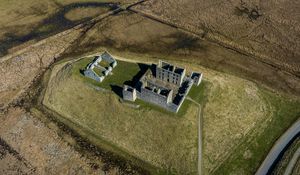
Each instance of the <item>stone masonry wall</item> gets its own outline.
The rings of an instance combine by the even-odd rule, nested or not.
[[[136,99],[136,95],[137,97],[136,92],[136,90],[132,88],[132,91],[128,90],[126,86],[125,88],[124,86],[122,94],[123,95],[123,99],[126,100],[131,101],[135,101]]]
[[[153,104],[158,105],[164,108],[168,108],[167,103],[167,97],[163,96],[152,91],[144,88],[141,88],[141,95],[140,93],[139,98],[147,102],[149,102]]]
[[[94,81],[102,82],[103,81],[103,77],[97,76],[94,72],[93,70],[89,69],[85,71],[84,70],[84,75],[90,78],[96,80]]]
[[[156,70],[156,78],[160,79],[164,81],[172,83],[178,85],[180,85],[182,81],[182,76],[179,74],[166,70],[162,68],[157,67]]]

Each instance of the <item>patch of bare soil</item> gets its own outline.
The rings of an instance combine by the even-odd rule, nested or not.
[[[50,129],[37,119],[32,117],[32,116],[21,109],[17,108],[12,108],[8,110],[7,114],[0,116],[0,121],[1,125],[0,132],[0,170],[1,174],[105,174],[101,169],[93,169],[89,164],[89,160],[83,157],[59,137],[56,132]]]

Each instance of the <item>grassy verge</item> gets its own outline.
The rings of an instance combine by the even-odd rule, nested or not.
[[[209,81],[205,80],[202,80],[201,84],[198,86],[193,86],[190,91],[188,95],[190,97],[194,100],[200,104],[202,104],[204,101],[208,93],[207,91],[209,91],[209,86],[211,86]]]
[[[284,96],[275,94],[264,89],[262,89],[261,92],[264,98],[273,108],[273,113],[271,119],[267,122],[267,126],[262,130],[254,130],[252,134],[251,132],[252,138],[249,138],[243,143],[235,149],[234,153],[213,173],[215,174],[231,174],[234,172],[238,172],[244,174],[254,174],[257,169],[264,159],[275,142],[282,134],[287,129],[299,118],[300,114],[300,101],[294,100]],[[245,152],[251,153],[251,156],[245,156]]]
[[[154,166],[134,156],[129,152],[108,141],[92,130],[87,127],[82,127],[82,125],[71,119],[66,118],[55,112],[49,109],[45,108],[43,108],[44,112],[46,110],[53,117],[60,122],[64,123],[65,124],[74,131],[75,131],[77,135],[78,133],[82,139],[94,144],[96,146],[100,148],[106,152],[114,153],[110,155],[109,159],[113,159],[115,162],[124,163],[117,160],[119,158],[114,155],[115,154],[122,158],[123,159],[125,159],[134,165],[141,167],[146,170],[152,174],[160,174],[162,175],[167,173],[164,170]],[[123,165],[118,165],[121,166],[125,166]]]
[[[102,166],[102,164],[105,169],[109,168],[114,167],[120,168],[122,173],[129,174],[166,174],[163,170],[159,169],[148,163],[131,155],[130,153],[125,150],[123,150],[111,143],[102,138],[99,134],[94,133],[93,131],[88,128],[85,128],[76,122],[64,117],[52,110],[41,104],[43,100],[44,96],[46,90],[45,87],[51,78],[51,69],[46,71],[43,77],[42,83],[43,89],[40,96],[38,98],[37,106],[30,109],[31,114],[38,118],[44,123],[51,129],[56,131],[63,139],[76,148],[76,150],[87,156],[91,160],[97,163]],[[60,61],[63,66],[69,59]],[[61,67],[61,65],[55,64],[56,65]]]

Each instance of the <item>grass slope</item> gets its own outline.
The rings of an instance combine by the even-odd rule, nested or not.
[[[214,174],[250,174],[254,174],[275,142],[285,131],[287,129],[297,120],[300,115],[300,101],[296,101],[282,95],[278,95],[270,92],[266,90],[262,89],[261,92],[264,98],[272,107],[272,114],[271,118],[267,121],[258,125],[258,127],[264,127],[260,130],[256,130],[252,131],[251,135],[246,139],[235,149],[233,154],[220,166]],[[247,156],[247,154],[251,154],[251,156]]]
[[[66,118],[76,121],[82,126],[83,122],[82,116],[88,116],[98,112],[99,116],[87,119],[94,124],[91,131],[104,140],[119,146],[118,148],[147,162],[158,167],[162,167],[170,172],[177,172],[185,174],[196,167],[196,160],[187,159],[189,153],[196,157],[197,141],[188,142],[197,138],[197,129],[196,116],[197,107],[187,99],[182,108],[184,112],[176,116],[166,112],[155,106],[138,102],[142,106],[138,109],[133,109],[127,106],[123,106],[118,100],[116,93],[108,93],[100,92],[85,85],[90,84],[101,87],[111,89],[111,84],[120,85],[129,80],[140,67],[136,64],[130,63],[131,65],[122,67],[122,61],[118,62],[121,69],[114,69],[114,75],[105,80],[101,85],[80,75],[77,69],[86,65],[88,61],[79,66],[76,62],[73,71],[78,75],[70,77],[63,81],[63,85],[56,86],[53,82],[48,85],[53,86],[49,88],[44,102],[47,106],[56,111]],[[299,99],[291,98],[283,94],[277,94],[263,88],[252,82],[230,75],[214,71],[197,65],[173,60],[174,64],[184,66],[189,70],[204,72],[204,80],[201,86],[191,89],[189,96],[203,105],[203,166],[205,174],[253,174],[268,152],[272,145],[283,132],[299,115]],[[126,125],[131,132],[124,130],[120,133],[115,132],[108,138],[103,132],[103,127],[112,129],[119,124],[119,120],[127,120]],[[139,61],[155,62],[159,59],[167,59],[157,55],[150,56],[126,52],[126,56]],[[86,96],[93,97],[89,100],[99,103],[97,107],[86,101]],[[142,135],[147,135],[147,141],[143,145],[141,140]],[[115,75],[120,75],[124,78],[110,81]],[[67,94],[75,94],[81,92],[76,98]],[[85,107],[79,106],[80,103],[85,103]],[[114,119],[107,122],[111,115]],[[118,139],[121,135],[128,138]],[[136,143],[135,148],[130,144]],[[109,140],[113,137],[118,140]],[[135,125],[129,125],[131,121]],[[173,138],[165,140],[166,137]],[[65,96],[62,100],[60,96]],[[75,112],[77,108],[81,110]],[[100,110],[105,108],[105,112]],[[108,117],[103,119],[103,115]],[[142,152],[141,147],[145,148]]]
[[[137,109],[132,108],[125,105],[119,101],[119,97],[111,85],[120,86],[125,82],[131,80],[140,69],[138,64],[118,61],[118,65],[113,71],[113,75],[108,76],[102,83],[98,83],[81,75],[79,69],[84,68],[91,58],[87,58],[75,63],[75,64],[66,66],[59,70],[57,75],[52,75],[44,100],[46,106],[60,114],[60,119],[65,123],[76,130],[97,145],[108,150],[115,152],[149,169],[154,173],[177,174],[196,174],[197,168],[197,145],[198,141],[197,134],[197,121],[198,111],[196,105],[189,105],[185,114],[181,116],[177,117],[170,113],[161,110],[157,108],[153,108],[148,104],[143,104],[141,108]],[[108,91],[95,90],[95,86],[111,90],[114,92]]]

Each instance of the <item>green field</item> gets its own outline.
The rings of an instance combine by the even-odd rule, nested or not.
[[[123,11],[117,15],[113,15],[102,20],[89,29],[67,49],[66,56],[93,53],[102,50],[108,50],[112,53],[140,63],[147,62],[156,63],[160,59],[186,67],[190,71],[204,72],[204,82],[198,87],[193,87],[188,96],[202,105],[203,120],[201,124],[203,128],[203,174],[253,175],[275,142],[293,122],[300,117],[300,97],[291,96],[280,92],[296,93],[299,82],[297,78],[268,64],[263,63],[254,58],[205,40],[199,39],[182,31],[151,19],[146,18],[137,13]],[[154,174],[196,174],[197,168],[197,151],[198,106],[189,100],[185,100],[179,112],[175,114],[167,111],[157,106],[138,100],[133,105],[140,105],[139,109],[135,108],[120,100],[121,91],[124,83],[131,84],[141,68],[139,64],[122,61],[118,61],[118,65],[107,78],[101,84],[83,76],[80,71],[89,63],[92,58],[86,58],[76,62],[68,63],[63,60],[51,67],[51,76],[43,102],[44,107],[50,110],[55,117],[95,145],[99,147],[119,155],[150,171]],[[107,12],[111,9],[100,5],[94,6],[76,6],[79,4],[93,2],[120,2],[120,6],[125,6],[136,1],[134,0],[112,1],[100,0],[0,0],[0,56],[13,53],[42,39]],[[18,86],[10,86],[18,89],[10,92],[3,91],[2,99],[9,99],[19,91]],[[294,59],[287,59],[287,65],[293,66]],[[274,90],[266,89],[266,86]]]
[[[281,93],[277,93],[247,80],[221,72],[214,71],[201,66],[181,61],[181,58],[173,57],[167,57],[157,54],[149,55],[135,54],[127,52],[117,53],[138,61],[156,62],[160,59],[165,59],[179,65],[184,66],[189,70],[199,71],[204,73],[204,86],[198,88],[205,87],[204,91],[197,92],[195,88],[191,90],[189,96],[199,98],[203,107],[203,149],[204,153],[203,160],[204,174],[253,174],[264,159],[269,150],[282,133],[300,116],[300,99]]]
[[[131,108],[119,101],[120,89],[124,83],[130,83],[132,79],[140,70],[140,65],[123,61],[118,61],[118,65],[113,71],[113,75],[108,76],[101,84],[83,76],[79,70],[85,67],[92,58],[88,58],[66,66],[58,64],[53,70],[51,79],[44,100],[44,104],[51,109],[59,113],[62,120],[69,125],[75,124],[80,132],[98,146],[103,147],[129,159],[136,160],[140,165],[149,169],[153,172],[157,171],[181,174],[196,174],[197,164],[197,105],[186,99],[179,113],[175,115],[156,106],[137,100],[136,104],[142,105],[137,109]],[[176,64],[184,66],[189,70],[203,72],[204,79],[201,86],[192,88],[188,96],[200,103],[203,108],[203,171],[207,174],[253,174],[275,141],[290,124],[297,119],[300,113],[299,100],[283,94],[278,94],[265,89],[252,82],[230,75],[195,65],[178,61],[171,61]],[[132,53],[131,58],[143,61],[144,57],[136,57]],[[99,91],[94,87],[100,87],[109,91]],[[151,62],[157,62],[158,57]]]
[[[265,90],[261,90],[262,95],[266,101],[272,108],[272,115],[265,121],[257,126],[261,128],[253,130],[248,134],[247,138],[243,139],[241,143],[234,150],[234,151],[214,173],[215,174],[250,174],[254,174],[268,153],[269,149],[273,146],[275,142],[287,128],[293,124],[297,120],[300,115],[300,102],[291,99],[285,96],[280,95],[276,95]]]
[[[75,64],[73,70],[72,68],[72,73],[82,79],[80,80],[95,86],[100,87],[111,90],[121,97],[121,92],[124,84],[134,85],[136,81],[135,79],[139,76],[142,71],[140,67],[147,67],[150,65],[142,64],[130,63],[123,61],[118,61],[118,66],[112,70],[113,74],[114,75],[110,75],[104,79],[101,83],[85,77],[77,70],[81,70],[87,66],[94,58],[87,58],[81,60]],[[187,100],[185,100],[181,108],[177,114],[175,114],[157,106],[149,103],[144,102],[141,100],[137,99],[135,103],[139,105],[143,108],[151,108],[156,110],[170,115],[183,116],[186,112],[191,102]],[[208,82],[204,81],[200,86],[193,86],[189,94],[190,97],[195,100],[199,103],[201,103],[204,97],[204,87]]]
[[[129,107],[119,101],[119,91],[124,82],[131,81],[134,76],[140,71],[139,65],[135,63],[130,63],[122,61],[118,61],[118,65],[113,70],[113,75],[108,76],[101,84],[80,74],[80,69],[84,68],[92,58],[87,58],[79,61],[73,64],[64,66],[58,65],[54,68],[53,72],[58,71],[56,75],[52,73],[45,97],[43,102],[47,107],[60,114],[60,120],[86,137],[94,143],[102,148],[116,153],[130,160],[154,173],[197,174],[197,154],[198,138],[197,136],[198,106],[188,103],[184,107],[186,111],[185,114],[174,116],[174,114],[166,111],[158,107],[140,101],[136,102],[142,106],[137,109]],[[95,86],[110,90],[112,91],[107,91],[95,90]]]
[[[204,85],[205,89],[198,94],[204,107],[203,111],[204,117],[203,125],[204,145],[204,155],[203,159],[204,173],[209,174],[253,174],[262,162],[274,143],[291,124],[300,117],[300,99],[290,95],[273,91],[250,81],[222,72],[215,71],[189,62],[191,59],[173,56],[166,56],[159,54],[143,55],[143,54],[127,52],[120,52],[113,50],[116,54],[133,59],[137,61],[157,62],[160,58],[185,67],[189,70],[199,71],[204,73]],[[195,97],[196,93],[191,95],[193,88],[190,93],[190,97]],[[205,96],[207,96],[206,100],[201,99]]]
[[[112,70],[113,75],[109,75],[105,78],[103,82],[97,82],[92,79],[87,78],[83,76],[80,72],[80,70],[82,70],[94,59],[91,57],[89,58],[83,59],[79,61],[74,64],[74,68],[72,70],[72,74],[74,75],[82,81],[88,83],[93,84],[93,85],[108,89],[109,89],[113,88],[111,87],[112,85],[116,86],[123,87],[123,84],[127,81],[131,81],[134,76],[140,71],[138,64],[128,63],[127,63],[123,61],[118,61],[118,65]]]

